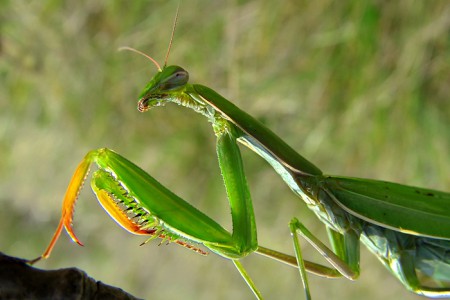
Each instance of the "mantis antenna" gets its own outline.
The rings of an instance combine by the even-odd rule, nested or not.
[[[134,48],[126,46],[118,48],[119,51],[126,50],[131,51],[139,54],[149,59],[157,68],[160,73],[162,69],[160,66],[157,61],[150,56]],[[173,26],[171,36],[168,47],[164,63],[164,67],[166,67],[172,44],[175,30],[176,28],[178,18],[179,10],[179,6],[181,5],[178,5]]]
[[[172,30],[171,37],[169,43],[168,48],[165,59],[164,64],[164,68],[167,64],[167,62],[171,48],[175,31],[177,23],[179,11],[180,3],[179,3],[177,8],[174,22]]]
[[[134,48],[129,47],[125,46],[123,47],[121,47],[117,50],[121,51],[124,50],[128,50],[139,54],[147,58],[153,62],[156,66],[157,67],[159,72],[163,71],[162,70],[160,66],[156,61],[155,59],[154,59],[150,56]]]

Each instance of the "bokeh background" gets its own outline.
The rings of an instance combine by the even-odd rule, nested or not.
[[[181,2],[180,14],[169,63],[181,65],[190,72],[191,80],[211,87],[265,123],[302,154],[330,174],[381,179],[449,191],[450,181],[450,5],[448,1],[208,1],[194,0]],[[230,215],[215,155],[214,136],[209,124],[199,115],[172,104],[143,114],[136,111],[137,96],[157,69],[142,57],[130,52],[118,52],[116,48],[126,45],[145,51],[163,63],[178,1],[48,1],[0,1],[1,28],[0,46],[0,250],[10,255],[28,258],[36,257],[45,249],[58,222],[63,194],[74,169],[88,150],[103,147],[112,148],[138,164],[167,186],[230,229]],[[129,235],[112,222],[95,201],[91,191],[87,187],[80,197],[75,218],[75,229],[86,247],[78,247],[63,234],[49,260],[39,263],[38,267],[48,269],[77,266],[97,279],[147,299],[252,299],[251,293],[230,262],[213,254],[204,257],[176,245],[160,245],[155,241],[139,248],[144,238]],[[287,224],[295,214],[319,237],[326,239],[324,227],[290,191],[267,164],[248,150],[242,150],[254,201],[260,244],[291,253],[292,246]],[[361,278],[355,282],[309,277],[314,299],[423,299],[408,292],[362,246]],[[304,297],[297,270],[252,254],[242,262],[267,299],[287,299]],[[316,261],[325,262],[303,241],[305,256]]]

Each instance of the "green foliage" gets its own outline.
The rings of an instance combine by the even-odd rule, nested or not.
[[[198,1],[181,2],[180,16],[169,63],[179,65],[190,72],[191,81],[209,86],[264,122],[304,156],[329,174],[374,178],[448,191],[450,155],[448,80],[450,76],[450,7],[447,1],[344,1]],[[73,170],[88,150],[103,147],[112,148],[142,167],[164,184],[223,224],[230,224],[228,208],[215,157],[213,132],[201,116],[174,106],[153,110],[141,115],[136,109],[137,95],[155,71],[154,66],[135,54],[116,51],[119,46],[131,46],[150,54],[163,63],[177,4],[173,1],[19,1],[1,3],[0,68],[0,226],[0,250],[12,255],[33,258],[42,252],[56,227],[63,195]],[[39,266],[50,268],[79,266],[98,279],[121,287],[138,296],[156,299],[186,298],[191,299],[210,299],[251,298],[249,291],[232,265],[213,255],[205,258],[175,245],[156,247],[155,242],[139,248],[142,239],[128,236],[113,224],[95,203],[91,194],[84,192],[77,213],[77,232],[87,247],[81,248],[61,239],[49,261]],[[294,214],[324,235],[324,229],[286,188],[270,168],[255,155],[243,151],[255,207],[260,243],[293,253],[287,224]],[[363,252],[361,280],[356,283],[311,278],[312,293],[318,299],[339,295],[343,299],[398,299],[420,299],[410,294],[375,261]],[[267,299],[296,298],[303,293],[297,271],[256,256],[242,261]]]

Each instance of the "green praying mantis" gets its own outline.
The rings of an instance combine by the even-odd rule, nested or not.
[[[232,219],[232,233],[228,231],[212,219],[176,195],[131,161],[109,149],[104,148],[90,151],[79,164],[69,184],[64,198],[60,222],[48,247],[42,255],[29,263],[34,263],[43,258],[48,258],[64,227],[74,242],[83,245],[73,231],[72,224],[75,202],[92,165],[97,167],[91,178],[91,186],[99,202],[110,216],[125,229],[133,234],[149,236],[148,241],[158,238],[181,245],[202,254],[207,253],[196,245],[202,245],[219,255],[231,260],[256,297],[262,300],[262,295],[239,260],[252,253],[260,254],[298,268],[307,299],[311,299],[307,272],[328,278],[343,277],[353,280],[359,276],[360,240],[407,289],[417,294],[433,298],[450,298],[450,193],[374,180],[324,175],[320,169],[300,155],[272,131],[210,88],[197,84],[189,84],[189,73],[177,65],[166,66],[175,28],[175,24],[163,68],[152,58],[132,48],[124,48],[144,55],[156,65],[158,72],[149,82],[139,97],[138,110],[142,112],[172,102],[190,109],[205,116],[212,125],[217,141],[217,156],[230,206]],[[259,245],[253,205],[244,171],[239,143],[258,154],[278,173],[294,194],[301,198],[325,225],[331,247],[327,246],[317,238],[293,215],[289,225],[294,247],[294,255],[289,255]],[[330,267],[304,260],[298,236],[303,237],[330,263]]]

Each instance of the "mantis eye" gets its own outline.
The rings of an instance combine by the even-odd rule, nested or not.
[[[181,68],[175,72],[171,75],[163,82],[161,83],[160,88],[162,90],[166,90],[164,91],[176,89],[180,87],[182,87],[187,83],[189,79],[189,75],[188,72]]]

